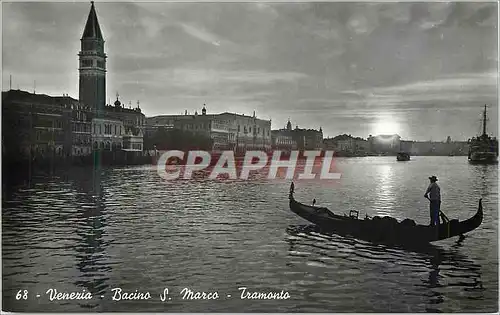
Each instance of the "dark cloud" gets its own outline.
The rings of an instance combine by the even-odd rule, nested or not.
[[[147,116],[198,110],[207,102],[209,112],[232,111],[251,115],[254,110],[264,118],[273,118],[273,127],[282,127],[288,118],[302,127],[322,127],[327,135],[347,133],[365,137],[374,131],[377,124],[398,122],[401,136],[419,139],[438,139],[468,137],[476,133],[481,106],[486,103],[497,105],[497,3],[170,3],[134,2],[98,3],[96,8],[105,40],[108,57],[107,97],[112,100],[118,90],[125,104],[139,100]],[[9,86],[9,74],[13,74],[13,87],[32,90],[36,79],[37,92],[52,94],[70,93],[74,97],[78,96],[78,62],[79,40],[91,5],[82,2],[60,3],[3,3],[3,86]],[[492,127],[496,129],[496,116],[491,116]],[[492,114],[499,112],[493,107]]]

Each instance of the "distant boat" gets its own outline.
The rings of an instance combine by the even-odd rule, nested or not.
[[[409,161],[410,159],[410,154],[406,152],[398,152],[397,155],[397,161]]]
[[[483,131],[481,135],[473,138],[469,139],[469,148],[468,159],[470,163],[475,164],[493,164],[498,163],[498,140],[494,137],[490,137],[486,132],[486,123],[487,119],[486,110],[486,104],[485,106],[483,116]]]

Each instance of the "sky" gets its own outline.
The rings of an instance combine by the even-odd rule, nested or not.
[[[398,133],[403,139],[443,141],[448,135],[454,140],[465,140],[479,133],[481,126],[481,111],[486,103],[489,107],[488,132],[498,136],[498,8],[495,2],[472,3],[458,2],[420,3],[312,2],[269,3],[265,2],[234,3],[94,2],[105,43],[107,57],[107,99],[114,103],[118,91],[122,103],[136,105],[137,100],[146,116],[200,111],[205,103],[209,114],[227,111],[272,119],[272,129],[283,128],[289,118],[294,127],[322,129],[326,138],[345,133],[366,138],[370,134]],[[90,8],[90,2],[2,2],[2,90],[8,90],[12,74],[12,88],[26,90],[51,95],[67,94],[78,99],[78,56],[80,41]]]

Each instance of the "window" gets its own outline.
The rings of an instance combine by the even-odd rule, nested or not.
[[[117,127],[118,126],[114,125],[114,134],[117,134]]]
[[[92,67],[92,60],[82,60],[81,62],[81,66],[84,67]]]

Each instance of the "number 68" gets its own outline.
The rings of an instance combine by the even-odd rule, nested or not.
[[[19,299],[27,300],[28,296],[28,290],[19,290],[16,295],[16,300],[21,300]]]

